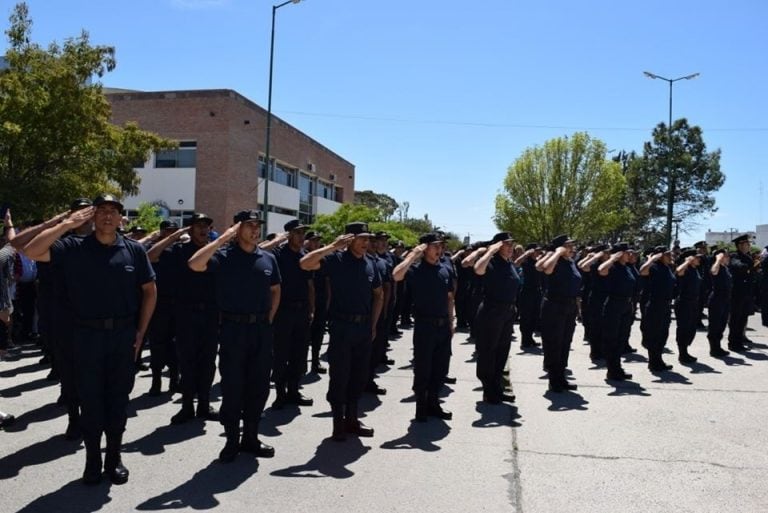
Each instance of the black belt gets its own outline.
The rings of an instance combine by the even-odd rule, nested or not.
[[[355,315],[339,313],[332,313],[332,319],[361,324],[366,323],[370,321],[370,315],[355,314]]]
[[[450,322],[448,317],[433,317],[415,316],[416,323],[423,323],[431,325],[437,327],[448,326]]]
[[[135,324],[136,320],[134,316],[129,316],[125,317],[100,319],[76,319],[76,325],[92,329],[101,330],[117,330]]]
[[[267,314],[262,313],[244,314],[239,314],[227,312],[221,312],[221,319],[233,322],[243,324],[254,324],[265,323],[269,320]]]

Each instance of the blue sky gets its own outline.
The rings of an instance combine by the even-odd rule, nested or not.
[[[768,3],[755,0],[618,2],[605,0],[568,1],[460,0],[308,0],[279,9],[277,19],[273,112],[357,165],[357,189],[371,189],[410,203],[411,217],[427,215],[439,226],[476,239],[490,238],[496,230],[491,220],[496,196],[508,167],[525,148],[581,129],[606,142],[609,149],[640,150],[655,125],[668,117],[668,85],[642,76],[644,69],[671,78],[699,71],[699,79],[675,83],[673,117],[684,117],[702,127],[709,150],[720,148],[726,183],[716,196],[719,210],[713,217],[700,219],[698,228],[680,236],[684,244],[703,238],[704,230],[753,230],[756,224],[768,222],[768,156],[763,147],[768,135],[768,35]],[[118,69],[104,78],[104,85],[144,90],[232,88],[266,107],[271,7],[274,2],[261,0],[135,0],[129,1],[29,0],[35,41],[45,43],[88,31],[94,43],[116,46]],[[4,15],[10,12],[14,2],[2,0]]]

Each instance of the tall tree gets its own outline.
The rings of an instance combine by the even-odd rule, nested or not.
[[[685,118],[674,121],[670,130],[664,123],[660,123],[653,131],[653,140],[645,143],[640,171],[647,179],[648,190],[647,195],[648,199],[666,206],[666,217],[663,224],[666,242],[671,244],[673,219],[679,219],[683,229],[693,227],[703,214],[711,214],[717,210],[713,194],[724,184],[725,177],[720,168],[720,149],[708,153],[704,142],[702,129],[696,125],[691,127]]]
[[[7,33],[9,46],[5,55],[8,67],[0,73],[0,202],[12,204],[15,217],[20,219],[46,216],[61,209],[77,197],[92,197],[102,191],[118,194],[132,194],[138,192],[139,178],[133,167],[136,162],[145,160],[151,150],[171,147],[172,143],[132,125],[117,127],[109,122],[111,111],[100,84],[91,80],[115,68],[114,48],[91,45],[86,31],[60,45],[54,42],[45,49],[31,41],[31,21],[26,3],[18,3],[12,12]]]
[[[511,232],[519,241],[546,241],[561,233],[566,233],[582,240],[605,239],[628,218],[629,212],[621,203],[626,186],[620,165],[606,158],[606,148],[604,142],[592,138],[586,133],[576,133],[572,136],[552,139],[540,147],[528,148],[509,168],[503,184],[503,190],[496,198],[495,222],[498,228]]]
[[[390,219],[398,208],[399,206],[396,200],[387,194],[379,193],[369,190],[363,191],[354,191],[354,203],[367,206],[368,207],[379,210],[384,220]]]

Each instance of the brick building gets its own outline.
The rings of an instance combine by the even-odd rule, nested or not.
[[[159,152],[150,156],[147,162],[136,164],[141,180],[139,195],[124,198],[124,203],[129,211],[135,210],[141,202],[159,204],[165,215],[175,219],[199,210],[214,218],[216,228],[221,230],[230,225],[234,212],[246,208],[262,208],[264,193],[264,150],[267,111],[233,90],[145,92],[105,89],[105,94],[112,107],[112,121],[117,124],[134,121],[142,128],[180,142],[177,150]],[[285,221],[299,217],[304,223],[311,223],[316,214],[333,213],[342,203],[353,201],[355,166],[296,128],[273,116],[271,136],[270,158],[273,162],[268,190],[268,232],[280,232]]]

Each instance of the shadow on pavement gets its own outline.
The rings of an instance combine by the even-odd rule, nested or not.
[[[146,455],[156,455],[165,452],[166,446],[184,442],[186,441],[205,434],[204,422],[197,419],[181,425],[167,425],[158,427],[152,432],[139,439],[124,444],[123,451],[127,453],[136,452]]]
[[[270,475],[281,477],[297,477],[310,478],[331,477],[339,479],[351,478],[355,473],[346,467],[355,462],[372,448],[368,446],[364,446],[358,438],[350,437],[344,442],[336,442],[329,438],[324,439],[317,448],[315,454],[307,463],[273,471]]]
[[[649,361],[648,360],[645,356],[638,353],[628,353],[624,355],[623,354],[624,361],[627,362],[637,362],[646,363]]]
[[[441,420],[431,419],[427,422],[421,422],[411,421],[406,434],[399,438],[389,441],[383,443],[380,447],[384,449],[417,449],[428,452],[433,452],[442,449],[434,442],[441,440],[447,436],[450,431],[449,425]]]
[[[228,492],[237,488],[258,470],[258,460],[252,457],[238,457],[234,462],[226,465],[213,461],[208,466],[194,474],[189,480],[174,489],[151,498],[136,506],[136,509],[141,511],[190,508],[197,510],[214,508],[220,505],[215,495]]]
[[[651,373],[659,379],[652,380],[655,383],[671,383],[687,385],[692,385],[692,382],[685,376],[676,372],[669,370],[668,371],[656,372]]]
[[[733,356],[724,356],[719,359],[729,366],[750,366],[752,365],[742,358],[737,357]]]
[[[38,379],[17,385],[1,390],[0,391],[0,397],[18,397],[24,392],[28,392],[44,388],[49,386],[53,386],[57,384],[55,381],[48,380],[43,377]]]
[[[717,370],[710,366],[700,362],[692,362],[694,363],[680,364],[689,368],[692,374],[709,373],[721,374],[721,372]]]
[[[55,491],[39,497],[21,509],[16,513],[55,513],[59,512],[74,513],[91,513],[101,509],[110,502],[109,492],[111,485],[106,479],[98,486],[87,486],[83,485],[79,476],[72,481]]]
[[[584,399],[580,394],[571,391],[560,393],[555,393],[548,390],[544,395],[545,398],[549,400],[551,403],[547,410],[556,412],[563,411],[573,411],[571,410],[585,411],[589,409],[585,406],[590,403]]]
[[[26,365],[5,370],[0,372],[0,378],[5,377],[13,377],[22,374],[30,373],[40,371],[46,368],[46,367],[38,363],[35,363]]]
[[[763,353],[751,351],[746,351],[740,354],[751,360],[757,361],[761,361],[768,360],[768,355],[767,355]]]
[[[522,425],[516,419],[521,417],[518,413],[516,406],[507,404],[494,405],[481,401],[477,401],[475,410],[482,416],[473,422],[471,426],[482,428],[507,426],[512,427],[518,427]]]
[[[607,395],[610,396],[622,396],[631,395],[645,397],[652,396],[645,389],[637,383],[632,381],[619,381],[609,380],[605,379],[606,383],[614,387],[614,390]]]
[[[543,355],[543,349],[539,346],[527,346],[525,347],[521,347],[519,351],[515,355],[529,355],[536,356]]]
[[[290,405],[286,404],[282,409],[276,410],[271,407],[265,410],[263,418],[259,423],[260,431],[266,436],[277,436],[283,433],[279,428],[288,424],[301,414],[300,408],[295,405]]]
[[[173,396],[165,392],[157,396],[151,396],[147,394],[143,394],[132,399],[127,406],[127,414],[129,418],[136,417],[138,412],[142,410],[147,410],[171,401]]]
[[[23,468],[47,463],[66,456],[76,453],[80,447],[80,442],[64,442],[59,434],[46,440],[36,443],[4,457],[0,459],[0,479],[7,479],[17,476]]]
[[[18,432],[27,429],[28,425],[32,423],[48,421],[59,417],[64,414],[64,409],[56,405],[56,403],[49,403],[32,410],[28,411],[18,416],[13,424],[4,428],[5,431],[10,432]]]

